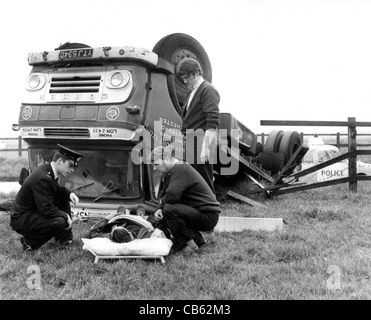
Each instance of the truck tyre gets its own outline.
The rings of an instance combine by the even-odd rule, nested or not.
[[[61,50],[70,49],[87,48],[91,48],[90,46],[82,43],[73,43],[67,42],[63,44],[62,44],[57,48],[54,50]]]
[[[157,42],[152,51],[162,58],[168,61],[174,65],[174,75],[168,75],[168,89],[172,98],[176,96],[177,101],[176,101],[175,105],[183,106],[187,96],[188,88],[181,78],[177,77],[175,73],[178,63],[183,59],[187,57],[195,59],[199,62],[203,71],[203,78],[212,83],[212,70],[209,58],[205,50],[197,40],[187,34],[179,33],[175,33],[166,36]]]
[[[267,170],[271,172],[271,175],[274,175],[278,173],[284,166],[284,155],[281,153],[276,152],[272,152],[262,151],[258,156],[258,163],[262,164],[263,169]]]
[[[284,134],[284,131],[280,130],[275,130],[271,132],[270,132],[265,145],[265,149],[263,149],[267,152],[279,152],[279,148],[282,138]]]
[[[279,148],[279,152],[283,154],[285,161],[284,159],[285,166],[289,160],[302,143],[302,139],[300,134],[296,131],[285,131],[283,135],[280,144]]]

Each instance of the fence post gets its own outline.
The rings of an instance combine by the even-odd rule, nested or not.
[[[336,145],[340,150],[340,132],[337,132],[336,137]]]
[[[265,143],[264,131],[261,135],[261,143],[264,147]]]
[[[19,136],[18,139],[18,153],[19,157],[22,157],[22,136]]]
[[[357,134],[355,123],[357,118],[353,117],[349,117],[348,120],[348,151],[350,152],[356,150],[357,150],[356,138]],[[357,173],[357,166],[356,164],[357,160],[357,156],[354,156],[349,158],[349,178],[350,176],[351,180],[349,183],[349,188],[350,192],[357,192],[357,179],[356,181]]]

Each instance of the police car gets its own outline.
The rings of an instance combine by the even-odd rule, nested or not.
[[[324,142],[317,134],[308,141],[309,149],[302,160],[301,169],[303,170],[311,167],[315,165],[337,157],[341,155],[340,149],[335,146],[323,144]],[[299,179],[299,182],[312,183],[348,177],[349,173],[348,168],[348,160],[346,159],[318,170],[310,174],[304,176]],[[371,175],[371,164],[357,160],[357,175]]]

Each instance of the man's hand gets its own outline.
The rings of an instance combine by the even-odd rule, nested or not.
[[[210,161],[211,154],[210,153],[210,147],[213,143],[214,139],[216,139],[216,136],[217,134],[215,130],[209,129],[210,130],[206,130],[202,145],[200,156],[201,163],[205,163]]]
[[[158,209],[154,214],[155,220],[158,221],[163,219],[163,216],[162,209]]]
[[[71,193],[70,196],[70,201],[75,205],[77,205],[79,203],[79,199],[76,195],[75,193]]]
[[[205,143],[203,143],[202,148],[200,153],[200,157],[201,163],[205,163],[209,162],[210,156],[210,151],[208,145],[207,147]]]
[[[71,229],[72,225],[72,221],[70,216],[67,214],[67,222],[68,226],[64,229],[67,230]]]

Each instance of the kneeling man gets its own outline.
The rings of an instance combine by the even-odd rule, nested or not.
[[[173,236],[173,251],[180,251],[185,254],[190,254],[197,251],[198,247],[206,243],[205,235],[211,235],[219,219],[220,206],[213,192],[199,173],[191,166],[187,163],[179,161],[170,154],[172,150],[168,147],[161,146],[154,149],[151,154],[151,161],[155,170],[163,174],[163,186],[160,195],[161,200],[159,208],[155,211],[155,217],[158,221],[163,220]]]
[[[51,163],[44,164],[35,169],[32,173],[23,183],[16,197],[11,210],[11,219],[10,224],[13,230],[22,235],[20,241],[25,251],[31,251],[37,249],[54,237],[56,241],[65,244],[71,243],[73,238],[70,201],[74,204],[79,203],[79,198],[73,193],[66,188],[59,185],[57,180],[59,176],[67,176],[72,173],[82,155],[72,150],[58,144],[59,150],[54,155]]]

